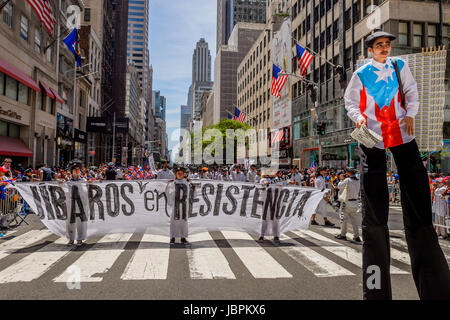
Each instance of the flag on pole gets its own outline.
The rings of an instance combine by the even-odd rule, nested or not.
[[[280,93],[284,86],[287,80],[288,76],[288,75],[279,76],[279,73],[283,73],[283,70],[282,70],[274,64],[273,67],[272,87],[272,95],[281,98],[281,97]]]
[[[228,119],[229,119],[233,120],[234,118],[234,116],[230,113],[228,111]]]
[[[236,107],[235,108],[235,115],[233,119],[234,120],[238,121],[242,123],[245,121],[246,115],[242,112]]]
[[[297,61],[300,71],[300,73],[302,76],[306,74],[308,68],[314,56],[298,44],[296,44],[297,57]]]
[[[56,25],[56,20],[53,13],[49,0],[27,0],[27,1],[31,6],[34,10],[45,27],[51,36],[53,34],[55,23]]]
[[[78,33],[76,27],[64,40],[64,42],[72,53],[74,54],[76,61],[77,65],[81,68],[81,52],[79,46]]]

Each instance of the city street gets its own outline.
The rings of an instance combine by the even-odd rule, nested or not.
[[[248,234],[228,231],[199,234],[189,237],[192,246],[187,248],[179,244],[169,249],[168,238],[149,235],[110,234],[101,240],[97,238],[89,239],[83,247],[67,246],[67,239],[59,239],[45,228],[34,214],[26,219],[30,226],[23,224],[0,240],[0,299],[91,299],[186,299],[198,300],[221,299],[293,300],[298,299],[362,299],[361,274],[361,245],[334,239],[338,229],[312,225],[308,231],[292,231],[281,237],[282,245],[276,245],[271,241],[257,242],[257,238]],[[411,273],[410,263],[403,234],[401,209],[391,207],[390,215],[393,299],[418,299]],[[450,255],[450,245],[449,241],[439,240],[448,262]],[[78,269],[81,273],[79,288],[73,282]]]

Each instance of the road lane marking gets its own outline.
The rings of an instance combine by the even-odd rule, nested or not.
[[[131,237],[133,233],[117,233],[107,235],[102,238],[90,249],[81,255],[82,256],[69,267],[59,276],[52,280],[55,282],[65,282],[72,281],[73,275],[72,276],[73,271],[72,266],[79,268],[80,272],[80,282],[101,282],[103,279],[103,274],[107,272],[118,258],[123,251],[126,244]]]
[[[347,276],[356,275],[336,263],[325,257],[308,247],[292,239],[285,235],[281,235],[280,238],[283,244],[289,244],[293,246],[280,246],[279,248],[288,255],[292,258],[298,263],[302,265],[316,276],[319,277],[328,277]]]
[[[67,238],[61,238],[20,260],[16,263],[1,271],[0,274],[0,283],[25,282],[29,282],[39,278],[58,262],[71,252],[74,246],[67,246]]]
[[[247,233],[236,231],[222,231],[222,233],[240,259],[255,279],[256,278],[276,279],[277,278],[292,278],[292,275],[286,270],[263,248]]]
[[[409,258],[409,253],[401,251],[397,249],[391,247],[390,250],[392,259],[399,261],[406,264],[411,265],[410,256]],[[327,233],[334,235],[340,234],[340,229],[324,228],[323,231]],[[396,238],[394,238],[390,238],[391,242],[395,242],[392,240]],[[407,247],[403,249],[407,249]],[[395,239],[398,240],[400,239]]]
[[[321,235],[310,230],[304,230],[300,231],[291,231],[300,237],[305,239],[319,246],[325,250],[341,258],[346,260],[362,269],[362,253],[350,247],[344,245]],[[392,274],[408,274],[408,272],[402,270],[396,267],[391,265],[390,270]]]
[[[196,234],[189,237],[189,241],[191,242],[191,248],[187,248],[187,255],[189,264],[190,274],[192,279],[237,279],[232,271],[228,262],[221,250],[217,246],[211,236],[207,231],[202,233]]]
[[[17,251],[28,247],[35,243],[44,239],[52,234],[52,232],[48,230],[32,230],[28,232],[5,242],[0,243],[0,260],[6,257],[15,251]]]
[[[169,237],[149,234],[144,234],[138,248],[135,251],[131,259],[127,265],[124,272],[121,276],[121,280],[148,280],[157,279],[162,280],[167,279],[170,252]]]

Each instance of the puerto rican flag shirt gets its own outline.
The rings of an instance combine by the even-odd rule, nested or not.
[[[397,76],[392,62],[392,58],[388,58],[384,64],[371,59],[371,61],[355,71],[349,84],[345,92],[345,107],[351,120],[357,122],[364,118],[367,122],[367,127],[382,136],[383,140],[374,147],[381,149],[390,148],[410,142],[416,137],[405,133],[406,124],[399,125],[406,116],[414,118],[418,112],[419,104],[417,85],[408,66],[404,60],[397,58],[396,59],[402,81],[406,106],[402,106],[400,93]]]

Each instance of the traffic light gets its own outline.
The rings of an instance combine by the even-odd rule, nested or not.
[[[326,123],[322,122],[319,122],[317,125],[317,135],[322,136],[326,134]]]

